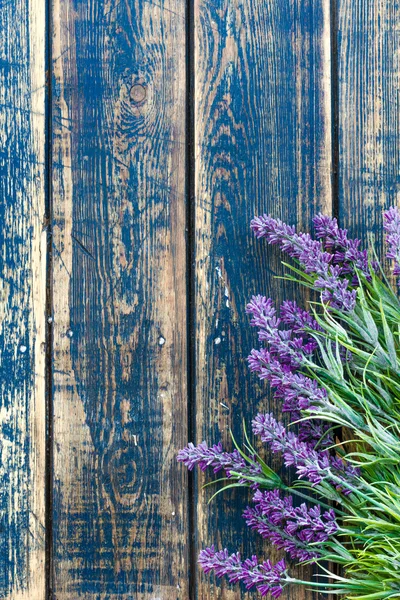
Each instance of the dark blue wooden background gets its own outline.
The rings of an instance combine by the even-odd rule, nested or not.
[[[243,310],[253,292],[301,300],[298,289],[273,277],[282,273],[278,253],[253,239],[249,227],[252,216],[266,211],[306,230],[318,210],[338,217],[341,224],[365,240],[368,231],[376,232],[379,246],[382,208],[400,202],[400,5],[394,0],[0,0],[0,598],[15,600],[248,600],[255,595],[202,576],[195,563],[199,548],[212,544],[266,556],[272,552],[244,528],[241,513],[246,504],[246,492],[229,491],[207,506],[211,491],[202,489],[206,476],[189,477],[174,456],[190,440],[229,443],[229,427],[240,441],[243,417],[249,422],[256,410],[273,408],[266,390],[247,370],[246,357],[256,340]],[[287,591],[287,597],[311,597],[310,591]]]

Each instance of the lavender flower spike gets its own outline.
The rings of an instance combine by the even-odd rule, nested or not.
[[[284,559],[274,565],[268,560],[259,564],[256,555],[242,562],[239,553],[229,555],[227,550],[218,551],[212,546],[201,551],[199,557],[199,563],[206,574],[213,571],[217,577],[227,576],[231,583],[243,582],[248,590],[255,588],[260,592],[261,596],[266,596],[269,592],[273,598],[277,598],[281,595],[284,586],[288,580],[286,566]]]
[[[270,541],[279,548],[286,550],[292,559],[304,561],[321,556],[322,544],[338,531],[338,526],[332,509],[321,514],[320,506],[309,508],[304,503],[298,507],[293,507],[293,500],[290,495],[281,499],[279,489],[265,492],[257,491],[254,497],[255,508],[248,507],[243,514],[248,526],[259,533],[264,538]],[[318,546],[310,547],[308,544],[318,542]]]
[[[197,464],[203,472],[209,467],[213,468],[214,474],[224,469],[228,478],[232,478],[232,471],[243,475],[242,483],[246,483],[246,476],[254,477],[262,475],[261,467],[257,462],[247,463],[237,450],[230,453],[224,451],[221,442],[209,448],[205,440],[196,447],[193,443],[189,443],[188,446],[179,451],[177,457],[177,461],[185,464],[189,470],[193,470]],[[254,483],[251,487],[256,488],[258,484]]]
[[[281,319],[276,317],[276,312],[272,300],[259,295],[252,297],[251,302],[247,304],[246,313],[252,315],[251,325],[260,328],[258,334],[259,340],[267,343],[271,354],[279,359],[282,364],[286,364],[292,367],[298,367],[302,362],[305,357],[311,357],[317,346],[316,342],[309,335],[304,333],[306,315],[297,313],[289,315],[289,307],[285,306],[282,311],[286,319],[295,319],[296,323],[294,329],[278,329],[281,324]]]
[[[314,487],[325,481],[346,495],[350,493],[348,485],[353,482],[360,472],[351,465],[346,465],[339,457],[331,456],[327,450],[315,451],[311,444],[300,441],[299,437],[291,431],[287,432],[282,424],[275,419],[272,414],[259,414],[252,422],[254,435],[259,435],[264,443],[269,443],[273,453],[282,452],[286,467],[294,466],[300,479],[306,477]]]
[[[308,233],[296,233],[295,228],[287,225],[279,219],[274,219],[268,215],[254,218],[251,223],[251,227],[257,238],[265,237],[270,245],[277,245],[290,256],[299,260],[304,266],[306,273],[315,273],[319,275],[326,274],[332,259],[332,255],[323,251],[322,242],[312,239]]]
[[[384,212],[384,228],[387,234],[386,239],[389,249],[387,253],[387,257],[394,260],[395,266],[394,264],[393,274],[397,276],[400,275],[400,210],[396,207],[391,207],[390,209]]]
[[[347,230],[338,227],[337,219],[325,215],[319,214],[313,220],[317,237],[323,240],[325,248],[330,250],[333,255],[333,263],[341,265],[342,273],[350,274],[354,274],[353,283],[357,286],[358,280],[355,274],[355,268],[363,272],[367,279],[371,279],[368,261],[368,252],[365,250],[359,250],[360,240],[356,239],[349,239],[347,236]]]
[[[274,359],[271,355],[264,347],[259,350],[253,350],[248,358],[250,370],[257,373],[260,379],[266,379],[272,387],[277,389],[275,397],[284,399],[283,412],[295,412],[299,410],[310,409],[317,410],[318,407],[326,405],[327,393],[325,389],[319,386],[317,382],[300,373],[293,372],[287,365],[282,365],[279,361]]]
[[[313,240],[308,233],[296,233],[294,227],[287,225],[280,220],[267,215],[254,218],[250,224],[257,238],[265,237],[270,244],[277,245],[290,256],[298,260],[307,274],[315,274],[317,277],[314,284],[316,288],[321,289],[323,301],[327,303],[334,308],[350,311],[354,309],[356,298],[356,291],[348,288],[350,282],[341,275],[347,271],[338,265],[333,265],[334,255],[325,251],[321,241]]]
[[[287,325],[293,326],[293,333],[303,333],[308,329],[316,331],[322,331],[322,329],[309,311],[300,308],[295,301],[284,301],[281,306],[280,312],[282,321]]]

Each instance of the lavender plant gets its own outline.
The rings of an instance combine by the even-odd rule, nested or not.
[[[281,408],[282,422],[272,414],[257,414],[252,423],[252,432],[257,441],[253,446],[244,430],[246,442],[241,449],[233,439],[235,448],[229,452],[224,450],[221,443],[210,447],[204,441],[196,447],[192,443],[179,452],[178,459],[191,470],[197,465],[203,470],[211,467],[215,473],[223,471],[230,486],[250,487],[253,498],[243,515],[248,526],[264,539],[286,552],[290,562],[317,564],[326,575],[328,583],[292,578],[285,558],[274,565],[255,556],[243,561],[239,554],[209,547],[200,552],[199,562],[206,573],[213,571],[219,577],[227,576],[231,583],[243,582],[247,589],[256,589],[263,595],[280,596],[285,586],[297,584],[359,600],[373,600],[400,597],[400,305],[397,291],[388,280],[375,256],[360,248],[360,241],[349,239],[346,230],[339,228],[336,219],[320,215],[313,218],[317,239],[265,214],[252,220],[251,226],[257,238],[265,238],[269,244],[278,245],[292,260],[287,277],[317,291],[320,298],[305,310],[288,300],[277,310],[272,299],[254,295],[247,307],[251,325],[257,328],[260,347],[252,350],[248,359],[250,369],[269,384]],[[394,276],[400,276],[400,211],[393,207],[383,214],[389,258],[394,262]],[[297,479],[291,482],[272,470],[267,463],[268,453],[280,453],[285,466],[294,468]],[[346,441],[340,441],[338,435],[344,428]]]

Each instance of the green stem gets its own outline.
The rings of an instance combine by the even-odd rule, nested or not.
[[[343,588],[343,584],[333,583],[332,584],[322,583],[312,581],[308,581],[300,580],[295,578],[287,577],[284,581],[290,584],[294,583],[298,584],[303,585],[322,588],[321,587],[325,588],[324,592],[329,593],[330,589],[326,589],[329,588],[334,587]]]

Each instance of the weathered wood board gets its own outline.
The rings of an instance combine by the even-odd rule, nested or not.
[[[187,442],[186,350],[185,149],[185,6],[177,0],[159,4],[141,1],[112,2],[53,0],[53,269],[54,335],[54,521],[52,589],[57,600],[106,599],[188,598],[188,497],[186,472],[176,464],[176,452]]]
[[[0,324],[0,596],[11,600],[45,600],[45,383],[46,293],[46,248],[47,244],[45,194],[45,20],[44,5],[38,0],[16,0],[12,2],[0,2]]]
[[[338,72],[337,77],[338,93],[339,203],[340,219],[353,235],[359,236],[366,244],[367,232],[375,233],[378,250],[382,250],[382,209],[399,204],[400,200],[400,7],[398,0],[366,0],[360,3],[349,0],[338,0],[337,7]]]
[[[247,368],[246,358],[257,339],[245,314],[245,307],[252,294],[263,293],[279,300],[298,297],[299,289],[274,279],[274,274],[282,274],[279,252],[253,240],[249,223],[255,214],[270,213],[302,228],[308,228],[316,211],[332,212],[331,169],[330,11],[329,2],[300,1],[266,2],[219,0],[212,3],[195,0],[195,188],[196,376],[196,442],[207,439],[211,444],[223,439],[225,447],[233,448],[229,433],[231,427],[237,440],[243,440],[243,418],[248,425],[257,410],[279,410],[267,396],[267,390]],[[260,556],[271,553],[245,526],[241,515],[246,505],[246,493],[229,490],[207,506],[214,488],[199,489],[206,477],[200,475],[197,489],[196,550],[211,544],[234,551],[239,547],[247,558],[258,548]],[[196,598],[230,600],[255,596],[223,582],[209,584],[210,578],[198,573]],[[308,592],[296,590],[296,598],[304,597]]]

